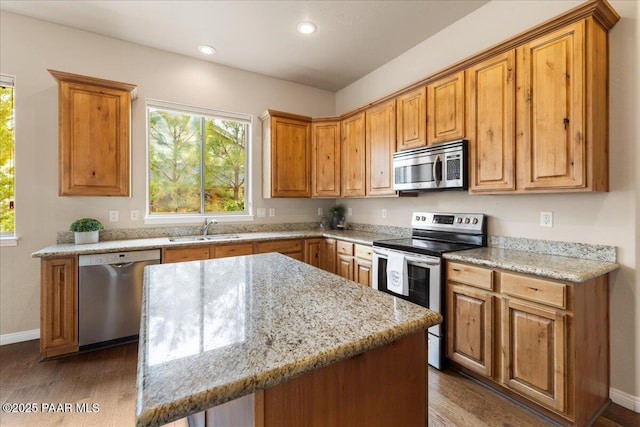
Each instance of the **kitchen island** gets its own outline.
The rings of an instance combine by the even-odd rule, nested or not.
[[[254,413],[240,425],[379,425],[427,425],[427,373],[425,330],[442,321],[440,314],[366,287],[279,254],[256,255],[151,266],[146,268],[138,363],[137,426],[157,426],[207,410],[240,398],[247,399]]]

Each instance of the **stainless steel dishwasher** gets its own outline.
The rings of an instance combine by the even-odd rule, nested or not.
[[[142,294],[143,272],[145,266],[160,263],[160,250],[151,250],[83,255],[79,256],[79,345],[81,350],[104,345],[135,340],[139,334]]]

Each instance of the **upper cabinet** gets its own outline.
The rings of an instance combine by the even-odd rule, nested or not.
[[[397,144],[397,151],[424,146],[427,144],[426,135],[426,125],[427,121],[426,117],[427,101],[426,86],[422,87],[398,96],[396,102],[397,114],[396,122]]]
[[[307,117],[284,113],[268,109],[260,118],[263,125],[263,161],[264,176],[263,181],[264,187],[262,196],[266,198],[275,197],[311,197],[311,119]]]
[[[587,139],[585,132],[585,111],[588,107],[585,103],[585,58],[585,21],[581,21],[539,38],[519,48],[518,80],[521,85],[518,107],[522,136],[522,154],[519,165],[522,189],[527,190],[565,188],[583,188],[586,184]],[[606,121],[606,116],[592,118],[600,121]],[[593,57],[598,61],[606,61],[606,58]]]
[[[392,156],[395,151],[396,143],[396,101],[392,100],[371,107],[366,110],[365,140],[366,144],[366,187],[368,196],[391,196],[396,194],[393,188]]]
[[[466,126],[469,143],[469,190],[473,193],[515,190],[516,183],[515,166],[515,51],[513,50],[484,61],[468,69],[466,73],[468,122]]]
[[[130,151],[131,95],[136,86],[130,84],[117,82],[52,70],[48,70],[58,82],[59,128],[58,154],[59,170],[59,196],[130,196]]]
[[[342,138],[342,169],[341,179],[342,197],[362,197],[366,195],[365,182],[366,169],[365,144],[365,113],[361,112],[345,118],[341,122]]]
[[[338,119],[330,119],[326,121],[313,121],[312,127],[312,197],[330,197],[335,198],[340,196],[341,174],[341,121]]]
[[[432,82],[427,85],[427,144],[431,144],[464,137],[465,136],[464,123],[464,70],[444,77]]]

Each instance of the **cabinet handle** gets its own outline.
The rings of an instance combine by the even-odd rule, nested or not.
[[[452,270],[456,272],[460,272],[460,269],[456,268],[452,268]]]
[[[569,118],[565,118],[563,119],[564,129],[566,130],[568,125],[570,121]]]
[[[530,287],[528,288],[536,292],[540,290],[538,288]]]

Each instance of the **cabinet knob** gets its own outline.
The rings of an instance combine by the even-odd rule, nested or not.
[[[563,119],[564,129],[566,130],[568,125],[570,121],[569,118],[565,118]]]

